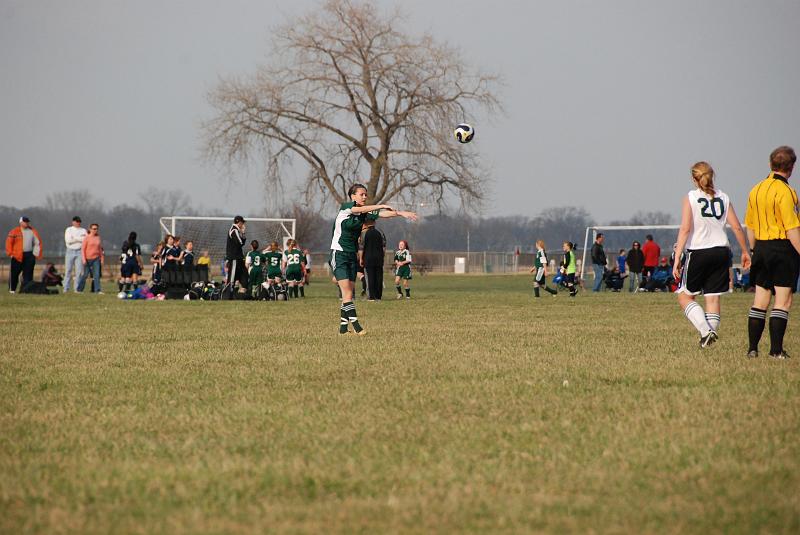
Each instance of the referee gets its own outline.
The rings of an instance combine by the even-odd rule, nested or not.
[[[749,313],[748,325],[749,343],[748,358],[758,357],[758,345],[766,323],[766,312],[773,294],[775,298],[769,320],[770,334],[770,356],[777,359],[790,358],[782,346],[788,320],[789,310],[792,303],[792,294],[800,269],[800,221],[798,217],[798,197],[796,192],[788,183],[796,161],[795,151],[789,146],[780,146],[769,155],[771,172],[768,177],[754,186],[749,195],[745,224],[753,255],[750,279],[756,286],[754,301]]]

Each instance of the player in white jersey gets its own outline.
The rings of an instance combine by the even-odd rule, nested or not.
[[[707,162],[698,162],[690,169],[695,188],[683,199],[681,223],[675,252],[676,256],[673,273],[676,280],[681,279],[677,291],[678,301],[687,318],[700,334],[700,347],[706,347],[717,341],[720,322],[720,294],[729,292],[729,266],[731,257],[730,246],[726,232],[726,223],[730,226],[742,251],[741,261],[743,269],[748,269],[750,264],[744,233],[727,194],[714,187],[714,171]],[[705,298],[705,311],[694,299],[700,293]]]

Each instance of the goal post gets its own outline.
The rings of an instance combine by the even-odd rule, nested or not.
[[[195,255],[200,256],[206,249],[215,265],[219,264],[225,257],[227,233],[233,223],[233,216],[228,217],[208,216],[173,216],[162,216],[159,220],[160,227],[163,233],[181,237],[183,245],[188,241],[192,241]],[[296,227],[296,218],[260,218],[244,216],[246,224],[247,249],[249,250],[249,242],[254,239],[259,241],[261,250],[273,241],[277,241],[284,249],[288,239],[295,239]]]

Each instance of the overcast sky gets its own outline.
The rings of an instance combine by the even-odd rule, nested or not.
[[[678,214],[680,196],[690,188],[688,169],[696,160],[707,159],[717,169],[719,186],[729,192],[742,217],[748,187],[768,173],[768,153],[779,144],[800,145],[800,1],[549,1],[403,0],[408,32],[428,31],[459,48],[473,65],[503,75],[500,95],[506,113],[477,123],[475,143],[493,172],[486,214],[534,214],[550,206],[586,207],[599,222],[626,218],[638,211],[662,210]],[[232,188],[201,160],[198,124],[212,114],[205,97],[220,77],[249,74],[266,58],[270,28],[319,4],[311,1],[202,0],[180,1],[0,0],[0,204],[20,207],[41,204],[48,191],[88,188],[109,204],[137,202],[137,194],[149,186],[185,189],[199,205],[253,215],[262,213],[262,188],[256,174],[241,177]],[[378,4],[388,7],[398,3],[382,0]]]

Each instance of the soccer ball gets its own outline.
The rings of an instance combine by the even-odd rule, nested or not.
[[[120,299],[126,299],[127,297],[127,293],[123,291],[121,291],[117,294],[117,298]]]
[[[457,140],[458,141],[463,144],[469,143],[474,137],[475,131],[472,126],[465,124],[459,124],[454,131],[454,135]]]

